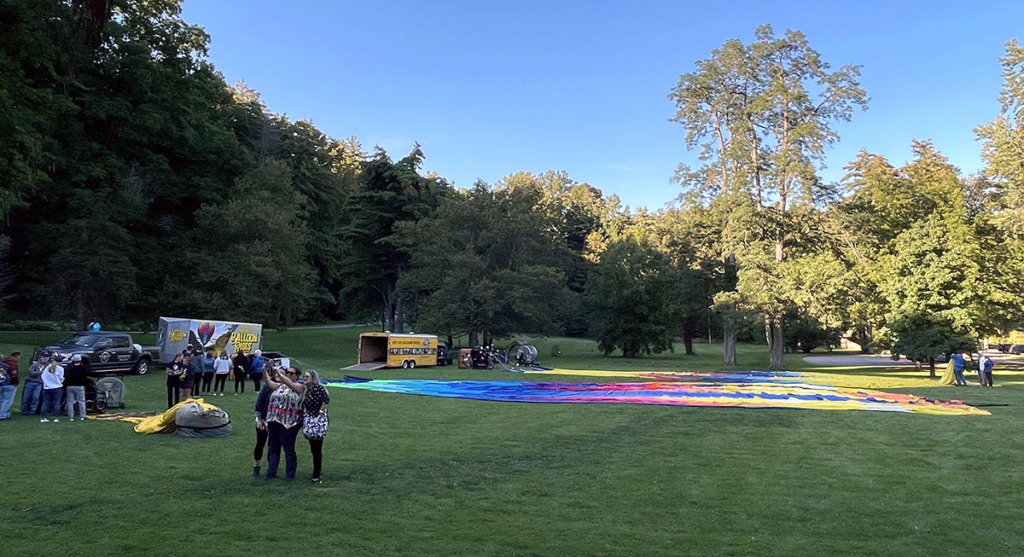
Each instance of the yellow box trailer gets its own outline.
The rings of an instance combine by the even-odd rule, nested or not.
[[[358,349],[358,364],[350,368],[367,369],[377,369],[386,367],[395,368],[414,368],[418,366],[437,366],[438,340],[437,335],[390,333],[386,332],[374,333],[364,333],[360,335]]]

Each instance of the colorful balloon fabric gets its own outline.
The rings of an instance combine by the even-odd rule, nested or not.
[[[944,386],[939,383],[925,378],[907,377],[896,375],[864,375],[778,371],[697,372],[667,371],[624,371],[549,369],[541,371],[528,370],[523,373],[530,375],[553,375],[626,378],[631,377],[644,379],[690,381],[722,383],[765,383],[826,385],[840,387],[875,389],[905,389]]]
[[[930,400],[912,395],[840,388],[826,385],[758,383],[737,382],[733,383],[642,382],[638,383],[550,383],[514,381],[372,380],[349,377],[344,380],[328,380],[323,383],[329,387],[442,397],[511,402],[554,403],[612,403],[668,405],[707,407],[776,408],[832,410],[863,410],[920,413],[942,415],[989,415],[989,412],[955,401]]]

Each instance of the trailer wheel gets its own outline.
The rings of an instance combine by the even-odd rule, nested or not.
[[[408,361],[409,365],[408,368],[411,369],[415,368],[416,367],[416,363],[415,360],[410,360]]]

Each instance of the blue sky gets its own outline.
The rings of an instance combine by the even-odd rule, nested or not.
[[[911,139],[929,139],[966,175],[981,170],[980,148],[972,129],[995,118],[1002,79],[998,60],[1009,38],[1024,39],[1024,2],[1014,1],[722,1],[475,1],[185,0],[183,18],[211,34],[210,59],[230,83],[240,80],[261,93],[271,111],[310,121],[332,138],[356,137],[368,152],[377,144],[398,160],[418,141],[426,154],[424,171],[434,171],[460,187],[469,187],[479,178],[491,184],[516,171],[566,170],[574,181],[589,183],[633,208],[659,209],[681,192],[670,180],[679,162],[695,163],[695,153],[685,151],[683,127],[668,121],[676,109],[666,96],[682,75],[731,37],[751,43],[755,27],[768,22],[779,37],[789,28],[803,31],[811,44],[834,69],[849,63],[863,65],[861,83],[871,99],[869,109],[838,127],[842,141],[828,153],[824,179],[840,179],[843,168],[862,148],[885,156],[896,166],[909,160]]]

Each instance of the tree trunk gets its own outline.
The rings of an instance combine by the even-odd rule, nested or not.
[[[935,379],[937,378],[936,373],[935,362],[934,358],[929,358],[929,363],[930,379]]]
[[[468,345],[470,348],[478,346],[478,331],[475,329],[470,329],[468,336]]]
[[[684,330],[682,336],[686,355],[694,355],[693,346],[693,336],[692,332],[688,330]]]
[[[871,352],[871,346],[873,343],[873,322],[870,320],[868,320],[865,327],[864,336],[864,341],[861,345],[861,352],[866,354]]]
[[[779,316],[765,315],[765,328],[769,351],[769,369],[774,370],[781,370],[784,366],[783,341],[782,318]]]
[[[405,332],[404,317],[403,307],[401,299],[395,300],[394,321],[394,325],[393,332],[403,333]]]
[[[723,324],[723,359],[725,365],[733,366],[737,364],[736,349],[736,331],[729,319],[726,319]],[[725,276],[727,283],[727,289],[735,290],[737,281],[737,260],[734,253],[730,253],[726,258],[725,263]],[[733,305],[728,313],[732,314],[736,308]]]
[[[724,363],[726,365],[736,365],[737,361],[736,356],[736,332],[730,328],[726,328],[723,332],[723,341]]]

